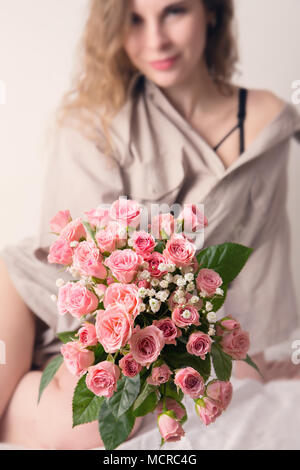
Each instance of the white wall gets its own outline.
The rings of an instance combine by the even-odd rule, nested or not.
[[[0,79],[6,83],[6,104],[0,104],[0,161],[1,165],[0,178],[1,218],[0,247],[10,242],[14,242],[36,232],[40,207],[40,197],[42,189],[43,163],[44,150],[43,145],[47,123],[62,93],[68,85],[76,47],[85,16],[87,0],[0,0]],[[300,77],[300,55],[297,50],[300,38],[299,28],[300,6],[299,0],[236,0],[241,58],[241,68],[242,74],[238,81],[249,87],[270,89],[286,100],[291,99],[291,83]],[[300,200],[300,190],[298,182],[300,166],[300,147],[293,144],[290,165],[289,211],[291,218],[293,241],[293,254],[292,258],[296,285],[300,285],[300,276],[298,267],[300,263],[300,250],[297,250],[296,241],[300,239],[300,224],[298,216],[297,204]]]

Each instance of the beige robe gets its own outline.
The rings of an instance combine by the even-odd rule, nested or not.
[[[300,326],[290,262],[290,226],[286,209],[287,187],[287,167],[291,137],[295,136],[300,142],[300,116],[293,105],[286,103],[281,112],[263,130],[245,152],[227,169],[214,151],[172,105],[154,83],[140,75],[133,80],[130,91],[130,98],[114,119],[111,129],[116,150],[114,169],[107,167],[104,156],[94,144],[69,126],[60,130],[49,153],[39,231],[35,236],[25,238],[17,244],[4,246],[0,253],[6,264],[13,282],[26,303],[35,314],[38,327],[33,362],[40,367],[51,354],[59,351],[60,343],[56,338],[56,332],[78,328],[78,320],[70,316],[59,316],[55,303],[50,298],[51,294],[57,294],[56,278],[71,279],[70,274],[59,272],[60,266],[47,263],[47,255],[50,244],[56,239],[50,233],[49,222],[58,210],[69,209],[73,218],[83,215],[83,212],[104,203],[110,203],[123,194],[150,207],[150,203],[202,203],[209,223],[205,233],[205,246],[227,242],[236,242],[252,247],[254,251],[242,272],[231,284],[222,310],[241,321],[243,328],[250,332],[251,346],[249,353],[253,354],[279,342],[286,341],[295,328]]]

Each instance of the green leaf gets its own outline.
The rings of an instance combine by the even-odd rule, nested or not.
[[[74,391],[72,403],[73,421],[72,428],[80,424],[83,424],[98,420],[100,408],[102,404],[105,399],[103,396],[99,397],[87,388],[85,380],[86,374],[80,378]]]
[[[53,358],[48,364],[45,368],[42,374],[42,375],[39,388],[38,403],[39,403],[41,397],[44,390],[48,385],[51,381],[54,376],[61,365],[63,361],[63,357],[62,355],[58,355]]]
[[[89,222],[85,221],[82,221],[83,224],[86,230],[90,235],[95,243],[96,243],[95,235],[95,231],[92,228]]]
[[[165,384],[166,386],[164,390],[162,385],[160,389],[162,391],[163,391],[166,396],[174,399],[179,403],[181,403],[181,401],[183,398],[184,394],[180,388],[179,388],[177,393],[177,388],[173,381],[170,381]]]
[[[253,361],[249,355],[247,353],[247,357],[244,359],[243,360],[251,366],[260,374],[263,379],[264,379],[264,376],[263,375],[256,364]]]
[[[232,370],[232,358],[224,352],[219,344],[215,343],[212,344],[211,352],[214,369],[218,379],[222,381],[227,381],[230,379]]]
[[[116,418],[106,400],[102,404],[99,414],[99,432],[102,440],[104,444],[106,450],[114,450],[127,439],[129,435],[133,428],[135,421],[135,417],[131,408],[124,413],[118,418]]]
[[[124,414],[131,406],[134,402],[139,393],[140,389],[140,377],[138,373],[135,377],[131,378],[124,376],[117,382],[117,390],[112,397],[108,400],[108,405],[116,418],[118,418]]]
[[[229,284],[241,271],[247,261],[253,250],[252,248],[249,248],[240,244],[230,243],[223,243],[225,244],[211,246],[199,252],[196,257],[201,269],[206,268],[212,269],[219,273],[222,278],[224,284]]]
[[[92,349],[93,351],[95,356],[95,360],[94,363],[96,364],[105,360],[106,360],[107,356],[107,353],[105,352],[103,347],[101,343],[99,343],[93,348]]]
[[[211,367],[210,354],[207,354],[204,360],[199,357],[192,355],[187,352],[186,348],[183,344],[178,342],[177,346],[173,345],[166,345],[162,351],[161,356],[169,366],[170,368],[175,369],[181,368],[189,366],[193,368],[198,371],[205,381],[209,378],[210,374]]]
[[[163,253],[163,251],[165,247],[165,242],[162,240],[158,240],[156,243],[156,245],[154,249],[154,251],[161,253]]]
[[[221,287],[224,292],[224,295],[222,296],[217,296],[214,298],[206,299],[208,300],[212,303],[213,307],[212,309],[215,313],[216,312],[221,308],[224,303],[226,299],[228,288],[226,284],[225,286],[224,282]],[[204,304],[205,306],[205,301]]]
[[[67,343],[76,340],[78,340],[78,337],[75,336],[78,330],[74,330],[76,331],[68,331],[57,333],[57,335],[56,335],[63,343]]]
[[[139,409],[143,404],[150,394],[156,391],[158,387],[150,384],[147,382],[145,382],[141,390],[141,392],[135,401],[133,405],[133,411],[135,414],[135,411]]]
[[[149,394],[145,400],[137,407],[135,407],[133,412],[135,417],[144,416],[149,413],[153,411],[156,407],[159,401],[160,397],[158,390],[156,390]]]

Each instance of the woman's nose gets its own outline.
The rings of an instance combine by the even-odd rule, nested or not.
[[[170,41],[167,33],[165,29],[161,24],[157,23],[152,23],[154,24],[149,25],[147,30],[146,37],[146,41],[147,47],[151,50],[159,50],[163,48],[170,43]]]

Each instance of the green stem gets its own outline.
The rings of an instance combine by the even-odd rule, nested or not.
[[[164,394],[163,399],[163,412],[167,411],[166,402],[166,384],[164,384],[163,391]]]

